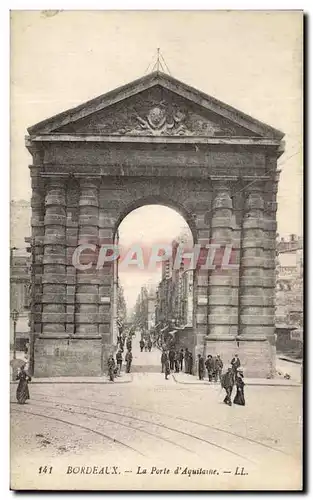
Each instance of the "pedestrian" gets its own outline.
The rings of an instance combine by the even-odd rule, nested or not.
[[[166,352],[165,354],[164,369],[165,375],[165,379],[168,380],[168,376],[170,375],[170,366],[169,357]]]
[[[127,350],[131,350],[132,348],[132,341],[131,337],[128,337],[126,342],[126,346]]]
[[[121,372],[122,367],[122,363],[123,359],[122,351],[120,348],[116,354],[117,371],[117,375],[119,376]]]
[[[204,363],[204,359],[202,355],[200,354],[198,354],[198,372],[199,380],[203,380],[204,378],[205,367]]]
[[[175,352],[174,364],[175,368],[175,373],[179,373],[180,363],[180,354],[178,350],[176,351]]]
[[[189,352],[189,365],[188,363],[189,372],[188,372],[191,376],[193,373],[193,356],[191,352]]]
[[[170,369],[171,371],[175,369],[174,368],[175,354],[176,354],[174,349],[172,346],[169,351],[169,357]]]
[[[183,368],[184,352],[182,348],[179,352],[179,363],[180,371],[184,370],[183,369]]]
[[[237,389],[235,397],[233,401],[233,403],[238,405],[245,406],[244,388],[245,384],[243,380],[244,376],[242,370],[238,369],[236,379],[235,381],[236,385],[236,389]]]
[[[207,370],[208,376],[208,378],[210,382],[212,381],[213,373],[213,364],[214,364],[212,355],[208,355],[206,360],[205,362],[205,366]]]
[[[218,380],[221,381],[221,377],[223,368],[223,362],[219,354],[217,354],[215,361],[216,378],[217,382]]]
[[[189,372],[190,353],[187,347],[185,350],[184,361],[185,369],[185,373],[188,374]]]
[[[213,365],[212,378],[214,382],[217,382],[217,376],[218,378],[217,371],[217,360],[216,356],[213,356],[212,361]]]
[[[25,370],[25,365],[22,365],[19,372],[16,377],[16,380],[20,380],[19,381],[16,392],[16,398],[19,404],[25,404],[26,400],[30,399],[28,384],[31,380],[31,378]]]
[[[232,404],[231,397],[235,380],[234,374],[232,365],[230,366],[227,371],[223,376],[222,374],[221,384],[222,388],[224,388],[226,392],[226,395],[223,401],[224,403],[229,405],[230,407]]]
[[[144,341],[141,337],[141,339],[139,343],[140,347],[140,351],[143,352],[144,345]]]
[[[163,349],[161,356],[161,373],[164,373],[165,362],[167,357],[167,354],[165,350]]]
[[[152,346],[152,342],[150,337],[149,337],[147,345],[148,347],[148,351],[151,352]]]
[[[110,381],[114,381],[114,377],[115,363],[114,359],[112,355],[110,355],[108,359],[108,373],[110,380]]]
[[[231,361],[232,368],[235,376],[236,376],[238,368],[239,368],[241,364],[240,360],[237,353],[235,355]]]
[[[132,349],[129,349],[126,354],[125,358],[126,364],[126,373],[130,373],[131,366],[133,357],[131,350]]]

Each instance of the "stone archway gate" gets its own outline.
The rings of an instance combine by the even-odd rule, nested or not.
[[[210,351],[218,351],[227,359],[236,344],[247,364],[249,374],[266,376],[273,368],[274,308],[275,282],[276,197],[278,181],[277,159],[283,152],[282,143],[283,133],[163,73],[156,72],[30,127],[26,145],[34,160],[30,167],[32,187],[32,238],[34,251],[32,325],[35,341],[35,376],[80,375],[100,375],[103,369],[103,358],[112,342],[112,302],[113,276],[112,265],[98,270],[79,271],[73,267],[71,257],[78,244],[112,241],[118,222],[133,208],[149,202],[164,203],[179,210],[188,222],[197,242],[207,244],[211,239],[232,245],[238,269],[203,273],[195,276],[193,342],[196,354],[206,344]]]

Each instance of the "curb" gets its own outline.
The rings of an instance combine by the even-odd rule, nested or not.
[[[288,357],[282,356],[278,356],[278,359],[281,360],[296,364],[301,365],[303,362],[302,361],[293,359]]]
[[[246,382],[245,385],[248,386],[253,386],[274,387],[300,387],[303,385],[300,383],[293,382],[295,383],[293,383],[283,384],[279,382],[262,383],[254,382]],[[203,386],[212,386],[210,385],[212,384],[207,381],[202,382],[190,382],[178,381],[174,375],[173,373],[172,376],[174,380],[177,384],[187,385],[194,386],[192,385]],[[213,384],[216,385],[221,385],[219,384]]]

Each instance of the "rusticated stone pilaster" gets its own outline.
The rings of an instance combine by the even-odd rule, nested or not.
[[[265,195],[267,199],[267,202],[264,208],[264,272],[263,281],[264,303],[264,314],[270,316],[275,315],[276,280],[276,247],[277,225],[276,219],[277,205],[276,200],[278,187],[279,173],[276,173],[274,177],[269,181],[265,183]],[[267,326],[265,330],[268,337],[274,337],[275,331],[275,326],[274,322],[272,324]]]
[[[262,187],[259,183],[255,182],[248,186],[243,224],[241,264],[240,291],[240,335],[253,337],[257,336],[264,337],[265,332],[264,327],[272,326],[274,319],[271,314],[264,314],[264,291],[263,287],[264,273],[264,203]]]
[[[231,185],[232,179],[213,179],[213,186],[215,194],[212,207],[211,236],[211,243],[221,246],[215,252],[220,256],[215,269],[209,270],[209,282],[208,297],[209,329],[208,333],[209,337],[226,337],[235,333],[237,329],[237,314],[236,312],[237,304],[233,299],[232,291],[233,275],[232,269],[226,266],[231,263],[231,249],[233,242],[233,207],[231,195]],[[229,252],[229,262],[223,259]]]
[[[75,314],[76,334],[79,335],[98,336],[99,332],[98,324],[99,322],[99,312],[98,308],[99,298],[99,282],[96,271],[97,257],[97,253],[91,249],[86,249],[83,253],[82,263],[87,265],[91,264],[90,268],[85,270],[77,270],[76,275],[76,310]],[[79,179],[80,186],[78,232],[78,245],[96,245],[98,249],[99,241],[98,229],[99,223],[99,180],[95,178],[84,177]]]
[[[208,245],[210,241],[210,208],[208,205],[206,212],[198,213],[196,219],[196,225],[198,237],[197,242],[201,246],[200,261],[200,265],[195,269],[193,277],[194,324],[196,325],[196,333],[195,344],[197,347],[195,355],[203,351],[204,339],[207,334],[208,324],[208,316],[207,312],[208,304],[207,294],[208,286],[208,274],[206,270],[203,270],[199,267],[204,264],[207,250],[206,249],[206,245]]]
[[[106,366],[106,362],[108,354],[113,351],[115,339],[114,333],[114,312],[116,305],[117,298],[116,293],[117,290],[113,283],[118,277],[117,272],[117,259],[113,262],[104,262],[97,271],[97,275],[99,282],[99,333],[102,339],[102,369],[104,370]],[[105,191],[101,191],[101,207],[99,213],[99,240],[101,246],[112,245],[118,245],[118,238],[114,238],[114,231],[117,219],[116,210],[108,206],[107,200],[105,195]]]
[[[31,327],[32,333],[39,334],[42,332],[42,285],[43,263],[44,220],[45,206],[44,184],[40,176],[39,167],[31,167],[31,177],[32,191],[31,206],[32,210],[31,225],[31,245],[32,249],[31,266]]]
[[[67,246],[66,250],[67,258],[67,282],[66,305],[66,333],[71,337],[76,334],[75,316],[76,280],[76,268],[73,264],[73,256],[78,244],[78,226],[79,204],[79,183],[72,176],[68,179],[67,186],[67,208],[66,231],[66,242]]]
[[[52,335],[63,336],[67,333],[65,328],[66,320],[66,219],[66,190],[64,180],[59,178],[47,180],[45,203],[46,207],[44,222],[45,233],[44,238],[43,274],[42,317],[42,333],[45,335]]]

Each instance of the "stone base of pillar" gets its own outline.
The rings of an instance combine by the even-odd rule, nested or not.
[[[276,350],[275,346],[266,337],[254,338],[249,338],[239,339],[234,336],[215,338],[206,337],[205,350],[205,357],[209,354],[214,355],[219,354],[224,364],[224,369],[227,368],[235,354],[238,354],[246,378],[273,378],[275,374],[275,369]]]
[[[102,364],[101,360],[103,350],[101,337],[87,338],[64,338],[52,337],[46,338],[40,337],[36,339],[34,349],[34,377],[81,377],[88,376],[93,377],[102,375]]]

